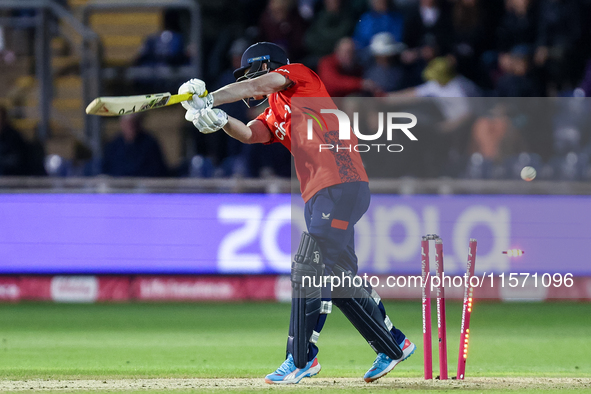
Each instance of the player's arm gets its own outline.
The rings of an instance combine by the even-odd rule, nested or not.
[[[184,83],[179,89],[179,94],[186,93],[192,93],[194,94],[191,100],[180,103],[187,109],[192,108],[198,110],[233,102],[252,97],[257,98],[263,98],[268,95],[281,91],[290,86],[292,82],[284,76],[278,73],[269,73],[259,77],[227,85],[214,92],[207,94],[204,82],[198,79],[192,79]]]
[[[270,131],[262,121],[256,119],[246,124],[228,115],[222,110],[216,108],[214,109],[206,109],[198,110],[190,109],[185,116],[187,120],[192,122],[197,129],[202,133],[207,134],[223,129],[228,135],[244,143],[250,144],[257,143],[265,143],[271,141],[272,135]]]
[[[253,120],[246,124],[232,117],[228,116],[228,122],[223,128],[225,133],[243,143],[249,144],[258,143],[266,143],[270,141],[272,137],[271,132],[263,122],[257,119]]]
[[[263,97],[283,90],[289,86],[292,82],[284,76],[278,73],[272,72],[256,78],[230,84],[223,87],[212,93],[213,98],[213,102],[215,106],[233,102],[252,97]]]

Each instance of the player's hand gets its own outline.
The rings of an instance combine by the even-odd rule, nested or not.
[[[182,84],[179,88],[178,92],[179,94],[190,93],[194,94],[191,100],[181,102],[181,105],[187,110],[192,108],[198,110],[209,108],[213,108],[213,96],[207,93],[205,82],[199,79],[194,78]]]
[[[194,125],[201,133],[206,134],[212,133],[221,129],[228,123],[228,115],[224,111],[217,109],[200,109],[202,110],[189,109],[185,116],[186,120],[191,121]]]

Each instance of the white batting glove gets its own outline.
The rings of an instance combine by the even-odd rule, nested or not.
[[[199,79],[194,78],[184,83],[179,87],[178,94],[190,93],[194,94],[191,100],[181,102],[181,105],[187,110],[192,108],[198,110],[209,108],[213,108],[213,96],[210,94],[206,94],[207,92],[205,82]]]
[[[203,109],[199,110],[189,109],[185,116],[186,120],[191,121],[194,125],[201,133],[206,134],[212,133],[221,129],[228,123],[228,115],[224,111],[217,109]]]

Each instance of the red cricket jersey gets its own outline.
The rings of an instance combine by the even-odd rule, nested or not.
[[[357,137],[352,133],[350,140],[338,140],[338,120],[334,114],[320,114],[321,109],[338,109],[329,95],[324,85],[316,73],[302,64],[288,64],[272,71],[281,74],[292,82],[289,87],[268,97],[269,107],[256,118],[264,123],[273,135],[269,143],[279,142],[289,149],[293,156],[298,180],[300,181],[302,197],[306,202],[321,189],[338,184],[350,182],[362,181],[369,182],[359,153],[352,148],[357,144]],[[306,128],[311,115],[323,121],[313,123],[313,135],[310,140]],[[320,144],[331,144],[335,149],[320,149]],[[292,108],[292,98],[296,100],[296,108]]]

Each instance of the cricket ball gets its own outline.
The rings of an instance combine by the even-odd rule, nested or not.
[[[525,166],[521,171],[521,178],[526,181],[531,181],[534,179],[535,179],[537,173],[536,172],[535,168],[534,168],[530,166]]]

